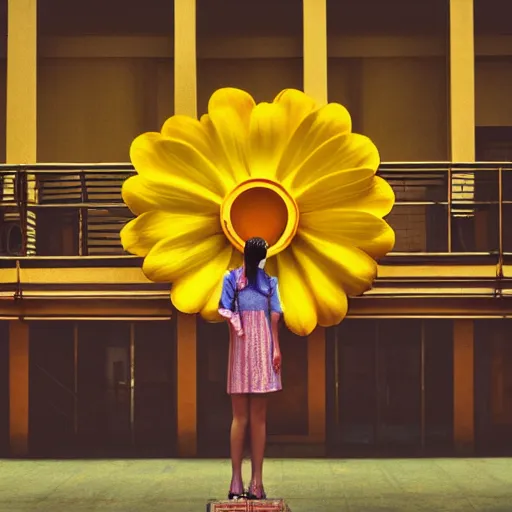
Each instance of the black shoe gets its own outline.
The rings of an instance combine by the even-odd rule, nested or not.
[[[230,500],[234,500],[245,499],[247,498],[246,494],[243,489],[243,482],[241,485],[241,491],[239,492],[234,492],[233,489],[233,483],[232,481],[231,486],[228,495],[228,499]]]
[[[264,500],[267,498],[262,484],[257,486],[252,482],[251,483],[247,492],[247,499],[252,500]]]
[[[228,495],[228,499],[230,500],[234,500],[247,499],[247,497],[245,493],[235,493],[229,492]]]

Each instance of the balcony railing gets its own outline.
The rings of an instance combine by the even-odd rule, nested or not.
[[[53,257],[116,256],[127,256],[120,245],[119,230],[133,216],[121,200],[121,186],[123,181],[135,172],[130,164],[38,164],[24,166],[0,165],[0,256],[10,258],[41,256]],[[383,163],[378,173],[389,182],[395,191],[397,200],[395,207],[387,219],[396,232],[396,247],[388,259],[411,257],[417,260],[434,256],[445,257],[467,254],[491,256],[499,260],[512,253],[512,229],[506,229],[507,225],[512,225],[512,163],[480,163],[473,164],[457,163]]]

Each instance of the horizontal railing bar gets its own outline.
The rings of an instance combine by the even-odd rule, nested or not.
[[[57,175],[63,172],[76,171],[86,171],[95,174],[106,170],[119,172],[134,171],[133,165],[127,161],[123,163],[48,163],[26,164],[0,164],[0,173],[4,173],[16,171],[25,172],[38,171],[48,173],[55,172]],[[476,162],[455,162],[443,161],[441,162],[382,162],[380,166],[380,170],[391,171],[408,169],[413,170],[439,171],[452,170],[459,172],[462,171],[470,171],[488,169],[497,170],[501,169],[505,170],[509,169],[512,170],[512,162],[486,162],[482,161]]]
[[[57,209],[61,208],[74,209],[86,208],[90,209],[107,208],[118,208],[129,209],[123,202],[115,203],[76,203],[72,202],[66,203],[50,203],[38,204],[27,202],[24,206],[30,209],[50,209],[54,208]],[[0,201],[0,207],[2,204]]]

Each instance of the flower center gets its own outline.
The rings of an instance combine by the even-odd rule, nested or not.
[[[251,179],[240,184],[230,192],[223,202],[221,208],[221,219],[222,227],[226,236],[239,251],[243,252],[245,243],[249,239],[253,237],[260,237],[266,240],[269,245],[268,258],[285,249],[291,242],[297,230],[299,219],[298,208],[294,200],[282,186],[272,181],[264,179]]]

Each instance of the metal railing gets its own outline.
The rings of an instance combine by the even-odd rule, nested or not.
[[[133,216],[121,200],[121,184],[135,172],[130,164],[36,164],[32,165],[0,165],[0,256],[13,258],[37,256],[59,257],[110,256],[127,256],[120,245],[119,230]],[[508,253],[512,254],[512,230],[505,230],[508,223],[512,224],[512,163],[470,163],[429,162],[425,163],[383,163],[378,173],[391,184],[396,194],[396,204],[387,219],[396,232],[396,247],[390,257],[419,257],[468,255],[489,255],[501,260]]]

